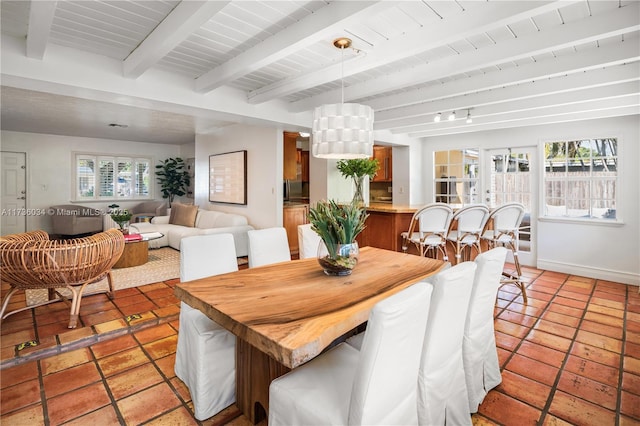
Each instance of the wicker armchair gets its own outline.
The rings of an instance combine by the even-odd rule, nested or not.
[[[20,311],[60,300],[68,304],[66,298],[56,291],[55,288],[68,287],[72,294],[69,328],[76,328],[82,295],[86,285],[99,281],[106,277],[109,285],[109,295],[114,290],[110,270],[120,257],[124,248],[124,237],[120,231],[113,229],[87,237],[67,240],[49,240],[48,234],[42,230],[0,237],[0,270],[2,281],[9,283],[12,288],[5,297],[0,314],[1,319]],[[49,301],[4,314],[11,298],[16,291],[29,289],[49,289]],[[53,298],[53,293],[57,294],[58,298]]]

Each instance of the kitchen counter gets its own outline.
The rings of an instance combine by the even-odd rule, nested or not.
[[[397,205],[386,203],[370,203],[366,210],[370,212],[391,213],[408,213],[412,214],[422,206],[401,205]]]
[[[283,208],[290,208],[302,206],[308,206],[309,202],[307,201],[299,200],[294,200],[290,201],[284,201],[283,204]]]

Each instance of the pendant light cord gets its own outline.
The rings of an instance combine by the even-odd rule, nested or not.
[[[341,103],[344,104],[344,46],[342,46],[341,49]]]

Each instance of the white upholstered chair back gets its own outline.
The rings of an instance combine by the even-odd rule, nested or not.
[[[183,238],[181,242],[180,261],[180,280],[184,282],[215,275],[236,271],[238,270],[234,241],[232,234],[212,234],[210,235],[200,235]]]
[[[298,235],[299,259],[312,258],[317,256],[318,248],[321,238],[316,232],[312,230],[312,224],[304,224],[302,225],[298,225]]]
[[[418,377],[418,419],[420,425],[442,425],[446,424],[471,425],[462,356],[463,335],[476,266],[474,262],[463,262],[436,275],[428,280],[434,287],[431,301]]]
[[[287,261],[291,261],[291,258],[286,231],[284,227],[274,227],[265,229],[253,230],[248,230],[248,256],[249,268],[254,267]]]
[[[466,322],[463,343],[463,359],[469,402],[469,407],[471,414],[477,412],[478,406],[483,400],[488,391],[501,383],[501,376],[495,341],[494,326],[494,308],[506,257],[507,249],[503,247],[498,247],[476,256],[475,263],[477,267]]]
[[[175,366],[176,374],[188,387],[194,406],[194,416],[199,420],[208,419],[230,405],[235,401],[236,384],[235,379],[235,336],[210,319],[201,312],[181,301],[179,327]],[[210,234],[183,238],[181,244],[180,279],[184,282],[238,270],[234,240],[232,234]]]
[[[349,424],[416,424],[416,383],[422,348],[422,344],[428,316],[432,289],[431,283],[418,283],[376,304],[370,314],[366,333],[363,341],[350,400]]]
[[[408,425],[417,423],[416,399],[416,387],[418,371],[432,288],[429,283],[418,283],[376,304],[370,313],[367,331],[360,351],[348,344],[342,343],[323,353],[307,363],[272,381],[269,393],[269,425],[358,425],[367,424],[390,425]]]

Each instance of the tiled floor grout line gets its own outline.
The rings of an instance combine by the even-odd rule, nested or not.
[[[627,309],[628,311],[629,295],[629,287],[627,287],[625,293],[625,299],[623,315],[622,338],[621,351],[619,364],[618,381],[617,390],[616,413],[616,426],[619,426],[621,413],[622,393],[624,366],[626,343]]]
[[[137,336],[134,335],[132,336],[143,352],[150,360],[153,366],[159,373],[165,382],[176,396],[180,402],[181,406],[185,407],[189,412],[190,409],[186,402],[183,399],[180,393],[171,381],[157,365],[155,360],[148,352],[143,345],[139,340]],[[144,422],[148,423],[168,413],[164,412],[152,418]],[[135,393],[143,391],[147,389],[142,389]],[[169,326],[175,330],[175,328],[169,324]],[[171,411],[176,410],[175,406]],[[179,333],[176,329],[176,335]],[[198,424],[202,424],[199,421]],[[176,344],[177,347],[177,341]]]
[[[564,284],[564,281],[561,286],[557,289],[553,295],[553,297],[549,300],[540,314],[530,327],[528,327],[527,333],[521,338],[519,342],[511,352],[503,364],[505,366],[500,369],[501,373],[505,370],[506,366],[511,360],[517,352],[520,347],[525,340],[527,335],[532,331],[535,326],[540,320],[542,316],[547,310],[556,296]],[[499,315],[503,313],[513,302],[513,299],[504,309]],[[530,283],[530,285],[532,284],[544,274],[540,274],[537,278]],[[497,315],[494,319],[494,322],[498,317]]]
[[[571,354],[571,350],[575,343],[577,335],[581,329],[581,326],[584,321],[588,308],[596,288],[598,280],[594,280],[593,286],[589,295],[589,297],[586,303],[579,321],[575,328],[575,331],[570,344],[566,352],[551,389],[544,407],[541,412],[541,416],[538,422],[539,425],[542,425],[544,419],[547,415],[556,393],[559,382],[567,362]],[[572,275],[568,275],[567,279],[564,282],[561,287],[562,289],[566,285]],[[581,397],[576,396],[574,397],[582,399]]]
[[[547,310],[557,295],[557,294],[564,285],[570,276],[568,274],[567,277],[564,281],[555,291],[552,298],[548,301],[546,305],[532,325],[527,328],[527,333],[521,338],[519,342],[514,348],[504,362],[502,367],[500,368],[501,376],[508,364],[517,352],[526,338],[526,337],[540,320],[542,316]],[[512,304],[515,298],[514,298],[503,309],[499,314],[495,315],[494,320],[506,310],[508,306]],[[529,283],[529,286],[542,277],[544,273],[540,273],[536,278]],[[540,421],[542,418],[542,410],[541,412],[541,416],[537,423],[541,425]],[[517,400],[523,403],[531,406],[528,402]],[[490,418],[483,414],[483,416],[488,418],[494,422],[498,422]]]
[[[126,423],[119,408],[116,400],[109,386],[108,387],[107,379],[98,362],[96,355],[93,350],[93,348],[89,347],[90,352],[92,357],[92,362],[94,362],[97,370],[101,378],[101,381],[106,391],[117,418],[121,425],[127,424]],[[104,407],[99,407],[92,411],[93,412],[101,409]],[[90,414],[91,412],[85,413],[80,417]],[[70,421],[78,418],[74,418],[67,420]]]
[[[42,366],[39,360],[35,361],[38,373],[38,378],[40,390],[40,396],[42,405],[41,406],[43,413],[44,426],[49,426],[50,424],[48,413],[48,406],[46,398],[44,383],[44,376],[42,370]]]

